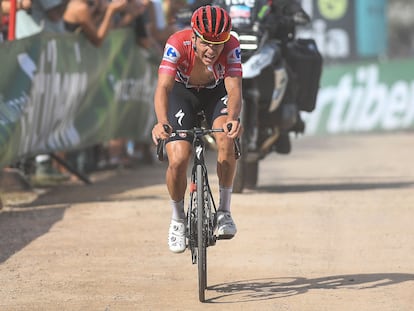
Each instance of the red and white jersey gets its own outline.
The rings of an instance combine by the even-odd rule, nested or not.
[[[208,86],[192,85],[189,84],[189,79],[195,60],[195,53],[191,39],[193,34],[192,29],[184,29],[170,36],[165,46],[163,57],[157,73],[160,73],[175,76],[175,80],[185,84],[187,88],[198,88],[202,87],[207,88],[212,88],[216,87],[220,80],[221,80],[228,76],[242,76],[241,55],[239,41],[233,36],[224,44],[224,48],[217,61],[209,68],[214,75],[215,79],[214,83]]]

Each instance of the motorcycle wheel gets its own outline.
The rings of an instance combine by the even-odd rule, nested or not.
[[[259,160],[256,158],[248,161],[245,161],[244,166],[244,187],[252,189],[256,187],[257,185],[258,180]]]
[[[241,156],[236,162],[236,170],[233,182],[233,188],[232,193],[242,193],[245,187],[245,180],[246,168],[248,153],[248,144],[247,131],[246,129],[242,135],[241,134],[240,140]],[[240,122],[244,129],[248,127],[246,115],[246,109],[244,109],[242,113]]]
[[[243,135],[240,139],[241,152],[241,156],[240,157],[236,162],[236,170],[234,179],[233,184],[233,188],[232,192],[235,193],[242,193],[244,189],[245,185],[245,170],[247,154],[247,148],[245,139],[243,139]]]

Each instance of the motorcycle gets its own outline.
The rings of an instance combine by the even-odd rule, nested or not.
[[[237,168],[233,186],[233,193],[240,193],[246,188],[252,188],[257,187],[259,167],[259,162],[272,152],[287,154],[291,152],[289,133],[303,134],[306,126],[300,117],[300,111],[312,111],[315,107],[322,65],[322,58],[317,48],[315,41],[311,39],[295,39],[295,31],[297,26],[309,23],[310,18],[296,1],[289,1],[282,7],[271,7],[268,0],[215,0],[212,4],[221,6],[229,12],[232,19],[233,33],[238,39],[240,43],[243,74],[243,108],[241,120],[244,130],[241,140],[242,157],[237,161]]]

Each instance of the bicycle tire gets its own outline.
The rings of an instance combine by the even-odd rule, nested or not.
[[[203,169],[202,165],[197,165],[196,171],[197,199],[197,252],[198,272],[199,294],[199,298],[200,302],[205,302],[205,291],[207,287],[207,249],[206,251],[207,243],[207,238],[205,210],[204,206],[205,204],[205,194],[204,190],[205,186],[205,181]]]

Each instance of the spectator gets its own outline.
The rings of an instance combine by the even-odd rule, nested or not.
[[[162,50],[159,44],[148,30],[148,25],[151,21],[151,17],[148,15],[149,7],[151,6],[151,2],[147,0],[130,0],[128,7],[121,14],[117,27],[132,26],[135,32],[136,38],[136,42],[139,46],[152,51],[152,53],[158,52],[160,59]],[[149,164],[153,162],[152,144],[149,142],[137,142],[133,140],[123,140],[122,150],[124,158],[124,163],[131,164],[131,161]],[[112,142],[112,147],[110,147],[111,153],[114,154],[114,142]]]
[[[70,0],[63,16],[66,31],[71,32],[80,32],[94,45],[98,47],[102,44],[109,30],[113,27],[115,15],[123,10],[127,7],[127,0],[117,0],[110,2],[103,0]],[[98,162],[96,158],[101,157],[100,166],[104,167],[109,164],[116,166],[124,163],[120,162],[126,157],[126,152],[124,152],[122,146],[125,145],[124,140],[112,140],[107,143],[108,152],[110,159],[106,160],[106,153],[103,146],[95,146],[79,151],[71,152],[67,154],[67,158],[72,158],[75,165],[79,171],[83,172],[86,167],[93,167],[88,163],[81,163],[80,159],[86,159],[87,162],[91,157],[85,156],[90,153],[96,161],[91,161]]]
[[[131,27],[134,29],[136,37],[136,43],[140,46],[146,49],[150,49],[154,52],[160,52],[159,56],[161,59],[161,48],[156,40],[152,37],[147,28],[148,20],[148,15],[149,0],[130,0],[125,8],[114,16],[114,28],[125,27]],[[152,143],[138,142],[131,140],[120,138],[118,139],[113,139],[106,143],[106,159],[101,158],[100,165],[102,166],[106,165],[111,167],[120,165],[124,166],[128,166],[137,161],[149,164],[153,162],[152,149]]]
[[[70,0],[63,16],[66,31],[72,32],[78,30],[79,30],[87,37],[90,42],[96,46],[100,46],[109,30],[111,27],[112,19],[115,13],[125,8],[127,4],[127,0],[115,0],[109,3],[105,6],[103,18],[99,25],[96,24],[96,14],[102,10],[102,0],[94,0],[90,1],[84,0]]]
[[[159,50],[162,51],[165,43],[169,36],[179,30],[177,26],[173,23],[168,23],[165,14],[162,4],[162,0],[150,0],[147,11],[148,19],[147,28],[148,32],[152,38],[156,41],[159,46]]]
[[[165,35],[161,35],[161,33],[165,32],[168,25],[166,23],[161,3],[159,0],[136,0],[130,2],[130,5],[135,6],[137,9],[129,8],[126,9],[127,13],[123,14],[121,21],[116,25],[119,27],[132,25],[135,31],[137,44],[143,48],[151,50],[152,53],[159,53],[159,57],[162,58],[162,49],[167,38]],[[128,161],[129,159],[146,164],[152,164],[154,159],[153,154],[153,146],[151,142],[136,141],[131,140],[123,142],[126,144],[126,148],[121,149],[127,151]],[[139,13],[132,14],[135,10],[139,10]],[[155,9],[154,3],[157,3],[157,9]],[[114,150],[114,144],[112,144],[112,150]]]
[[[20,39],[31,35],[40,31],[40,27],[35,24],[30,14],[32,4],[30,0],[20,0],[16,2],[16,23],[15,38]],[[0,29],[1,34],[0,34],[3,38],[3,40],[6,40],[8,36],[8,24],[10,9],[10,0],[2,0],[1,3],[0,8],[3,12],[3,18],[0,18],[1,22],[3,25],[3,30]]]
[[[39,31],[44,32],[63,33],[65,32],[63,20],[63,14],[66,8],[67,0],[32,0],[31,13],[33,20],[37,26]],[[52,165],[52,158],[47,154],[43,154],[35,157],[35,180],[40,183],[52,181],[59,181],[68,179],[69,175],[62,174],[55,169]]]
[[[31,7],[31,0],[20,0],[16,2],[16,10],[29,10]],[[10,0],[2,0],[1,2],[0,0],[1,6],[1,10],[3,13],[4,14],[9,14],[11,3],[10,5]]]
[[[136,20],[141,18],[147,8],[148,4],[148,0],[129,0],[123,10],[119,11],[115,17],[115,21],[114,26],[117,28],[122,27],[126,27],[135,26]]]
[[[3,4],[2,0],[0,0],[0,43],[2,42],[4,37],[3,32],[3,7],[2,9]]]
[[[63,15],[65,11],[67,4],[68,0],[33,0],[31,13],[34,20],[38,26],[40,26],[42,31],[60,33],[64,33],[65,31],[63,20]]]

